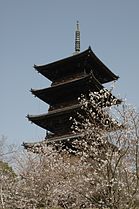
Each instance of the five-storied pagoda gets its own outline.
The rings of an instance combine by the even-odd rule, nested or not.
[[[89,91],[98,91],[104,88],[103,85],[104,84],[118,79],[118,77],[107,68],[94,53],[90,47],[86,50],[80,53],[80,35],[79,24],[77,21],[77,28],[75,34],[75,53],[71,56],[54,62],[49,64],[39,66],[34,64],[34,67],[37,71],[48,79],[52,82],[50,87],[42,89],[31,89],[32,94],[45,102],[49,104],[49,108],[48,113],[43,114],[39,115],[28,115],[27,118],[33,123],[42,128],[46,130],[46,136],[43,142],[48,144],[53,142],[57,143],[62,142],[65,146],[70,147],[70,141],[78,137],[71,131],[72,121],[68,119],[72,117],[74,118],[81,107],[79,103],[78,98],[81,94],[88,95]],[[30,149],[34,146],[39,147],[41,143],[22,143],[26,149]]]

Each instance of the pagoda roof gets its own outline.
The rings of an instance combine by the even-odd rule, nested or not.
[[[85,75],[79,78],[73,79],[66,82],[51,86],[52,87],[42,89],[34,90],[36,89],[31,89],[32,94],[38,97],[38,98],[51,105],[64,98],[64,100],[72,97],[76,97],[76,99],[82,94],[86,93],[86,89],[88,91],[98,91],[104,87],[97,80],[93,75],[89,74],[90,75]],[[66,97],[66,98],[64,97],[65,95]],[[73,93],[74,90],[74,95]]]
[[[55,129],[54,123],[58,120],[60,119],[58,118],[63,116],[62,120],[61,120],[64,125],[63,129],[66,130],[67,127],[69,129],[71,127],[72,123],[69,119],[72,115],[76,116],[78,110],[80,109],[81,105],[82,104],[78,104],[70,106],[64,108],[60,108],[49,112],[47,114],[33,115],[27,115],[28,120],[41,127],[53,133],[58,132],[59,132],[59,127],[61,132],[61,126],[58,125]]]
[[[117,80],[119,77],[114,74],[110,69],[105,66],[102,62],[95,54],[92,50],[90,46],[88,49],[82,52],[66,58],[44,65],[34,65],[34,68],[40,73],[44,76],[48,78],[49,80],[54,81],[60,77],[61,77],[61,73],[60,73],[61,71],[63,76],[63,74],[67,75],[69,72],[70,71],[74,71],[71,73],[76,73],[76,70],[84,70],[85,68],[89,68],[93,71],[94,75],[99,81],[101,84],[115,80]]]
[[[29,151],[31,151],[35,153],[42,153],[42,148],[45,148],[45,146],[52,145],[53,145],[53,143],[59,143],[67,141],[73,141],[73,140],[78,138],[78,139],[82,137],[82,134],[78,133],[79,134],[75,133],[74,134],[72,133],[68,133],[70,134],[60,135],[54,135],[49,139],[50,138],[46,139],[45,139],[39,142],[31,142],[29,143],[23,142],[23,144],[21,145],[25,146],[23,147]],[[54,144],[56,145],[58,144]]]

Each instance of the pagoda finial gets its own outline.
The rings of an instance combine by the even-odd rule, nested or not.
[[[79,25],[79,21],[77,21],[75,35],[75,53],[79,53],[80,51],[80,32]]]

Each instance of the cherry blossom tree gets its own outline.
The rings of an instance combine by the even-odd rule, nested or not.
[[[74,146],[78,146],[79,150],[78,154],[80,157],[80,163],[82,166],[82,171],[87,171],[81,173],[83,180],[78,189],[83,198],[90,202],[90,205],[100,208],[109,208],[113,209],[134,208],[135,206],[136,197],[139,191],[139,127],[139,114],[132,108],[124,104],[119,107],[114,107],[119,103],[117,99],[113,97],[110,91],[104,89],[99,92],[90,93],[89,98],[81,97],[80,102],[82,105],[82,110],[74,121],[73,130],[77,133],[82,133],[81,140],[74,142]]]
[[[73,132],[78,135],[80,134],[80,138],[78,138],[72,142],[72,146],[77,149],[71,150],[66,150],[62,149],[58,152],[55,150],[49,150],[46,146],[41,147],[42,155],[40,164],[43,168],[36,167],[33,178],[30,172],[30,179],[37,179],[35,185],[42,183],[43,187],[35,187],[37,188],[35,192],[38,193],[38,188],[40,188],[39,192],[44,191],[43,186],[48,185],[48,190],[44,192],[43,196],[41,192],[39,203],[43,202],[42,197],[45,196],[46,198],[43,205],[56,206],[60,206],[63,208],[86,208],[90,207],[118,209],[129,208],[134,208],[136,203],[136,198],[138,194],[138,183],[139,179],[138,164],[139,159],[138,146],[138,142],[139,138],[138,134],[139,116],[137,112],[132,108],[124,104],[119,106],[120,100],[115,98],[110,91],[104,89],[99,92],[90,92],[89,97],[81,96],[80,101],[82,107],[76,118],[73,119]],[[33,199],[37,200],[38,195]],[[27,172],[25,176],[29,176]],[[40,173],[38,174],[38,169]]]

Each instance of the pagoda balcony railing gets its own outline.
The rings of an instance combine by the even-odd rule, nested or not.
[[[85,72],[80,72],[82,73],[78,73],[73,75],[73,74],[59,79],[59,80],[54,81],[56,82],[52,82],[51,86],[55,86],[63,84],[71,81],[78,80],[80,78],[82,78],[87,75],[86,74]]]
[[[49,107],[48,112],[51,111],[58,109],[62,109],[69,106],[75,105],[79,103],[78,101],[78,97],[76,100],[64,102],[65,103],[60,103],[56,105],[54,105]]]

